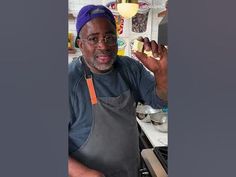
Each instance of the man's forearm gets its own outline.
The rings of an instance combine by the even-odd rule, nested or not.
[[[158,73],[154,73],[156,84],[156,90],[157,96],[163,100],[163,101],[167,102],[168,100],[168,78],[167,74]]]
[[[88,168],[74,159],[70,157],[69,156],[68,163],[68,172],[70,177],[79,176],[81,176],[87,169]]]
[[[99,172],[94,170],[87,167],[81,163],[70,157],[69,156],[68,163],[68,169],[69,177],[104,177],[104,175],[103,174]]]

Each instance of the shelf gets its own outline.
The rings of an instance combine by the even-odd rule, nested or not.
[[[68,53],[70,54],[74,54],[78,51],[75,49],[68,49]]]
[[[165,10],[163,11],[159,13],[158,12],[158,17],[163,17],[167,15],[167,10]]]
[[[75,16],[71,13],[68,14],[68,19],[71,20],[75,20],[76,18],[77,17],[73,17]]]

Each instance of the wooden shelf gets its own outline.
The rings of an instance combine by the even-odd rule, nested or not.
[[[161,11],[163,12],[158,13],[158,17],[162,17],[166,16],[168,12],[167,11],[166,9],[165,11]]]
[[[73,17],[75,16],[71,13],[68,14],[68,19],[71,20],[75,20],[76,18],[77,17]]]
[[[74,54],[78,51],[77,50],[73,48],[74,49],[68,49],[68,53],[70,54]]]

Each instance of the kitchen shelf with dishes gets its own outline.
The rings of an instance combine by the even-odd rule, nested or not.
[[[76,54],[77,50],[75,49],[68,49],[68,53],[71,54]]]
[[[74,48],[74,36],[72,32],[69,32],[68,35],[68,54],[74,54],[78,51]]]
[[[68,19],[71,20],[75,20],[76,18],[72,13],[68,13]]]

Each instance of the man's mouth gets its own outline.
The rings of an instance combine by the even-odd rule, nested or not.
[[[111,55],[107,55],[103,54],[101,55],[97,55],[96,58],[99,63],[104,64],[108,63],[112,60],[112,56]]]

